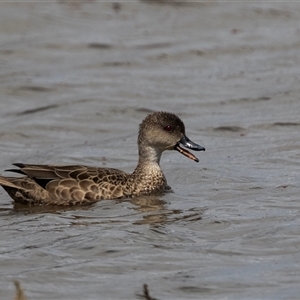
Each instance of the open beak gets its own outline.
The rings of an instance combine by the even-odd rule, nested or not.
[[[195,162],[199,162],[198,158],[196,157],[191,153],[187,150],[181,147],[180,148],[180,144],[185,147],[196,151],[205,151],[205,148],[193,142],[185,135],[183,135],[183,136],[179,142],[175,145],[174,149],[178,151],[182,154],[195,161]]]

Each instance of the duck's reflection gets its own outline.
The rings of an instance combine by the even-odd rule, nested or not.
[[[134,222],[133,224],[137,225],[146,224],[160,224],[160,225],[182,220],[193,221],[201,220],[205,208],[190,209],[186,211],[179,209],[172,209],[168,208],[167,203],[161,196],[150,195],[148,196],[142,196],[135,198],[131,199],[130,202],[135,205],[134,210],[141,212],[142,219]]]
[[[140,196],[129,200],[135,207],[134,209],[143,213],[148,212],[159,211],[165,209],[166,201],[161,199],[162,197],[154,195],[149,195],[147,196]]]

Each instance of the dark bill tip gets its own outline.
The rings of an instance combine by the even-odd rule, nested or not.
[[[191,149],[195,151],[205,151],[205,148],[193,142],[185,135],[184,135],[179,142],[181,144],[185,147]]]
[[[185,147],[196,151],[205,151],[205,148],[193,142],[185,135],[184,135],[179,142],[175,145],[174,149],[178,151],[182,154],[195,161],[195,162],[199,162],[199,160],[195,155],[191,153],[187,150],[181,147],[180,148],[180,144]]]

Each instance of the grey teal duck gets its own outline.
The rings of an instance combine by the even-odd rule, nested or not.
[[[166,150],[176,150],[194,161],[198,162],[197,158],[187,150],[180,146],[197,151],[204,151],[205,148],[191,141],[185,134],[185,126],[181,119],[175,114],[166,112],[154,112],[146,117],[140,125],[138,137],[138,142],[139,158],[137,166],[132,174],[129,174],[117,169],[90,167],[78,165],[63,166],[47,165],[41,165],[17,163],[13,164],[20,169],[10,169],[6,171],[15,172],[24,175],[23,177],[8,177],[0,176],[0,184],[15,202],[32,205],[79,205],[90,204],[103,199],[116,199],[150,194],[165,191],[170,189],[159,164],[162,153]]]

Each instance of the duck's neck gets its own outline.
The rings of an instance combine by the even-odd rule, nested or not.
[[[149,146],[142,146],[144,147],[139,147],[139,161],[138,165],[143,164],[156,164],[159,166],[162,153],[163,152],[159,150]]]
[[[168,185],[165,177],[159,165],[159,163],[162,152],[146,145],[139,145],[139,161],[137,166],[132,174],[128,178],[130,185],[133,189],[133,194],[136,196],[148,194],[158,191],[164,191]]]
[[[135,173],[139,173],[147,175],[147,177],[152,176],[150,175],[156,174],[154,175],[161,173],[162,175],[162,171],[159,164],[160,164],[160,160],[162,153],[162,151],[160,151],[152,147],[148,146],[142,146],[144,147],[139,147],[139,159],[138,164],[134,172]]]

